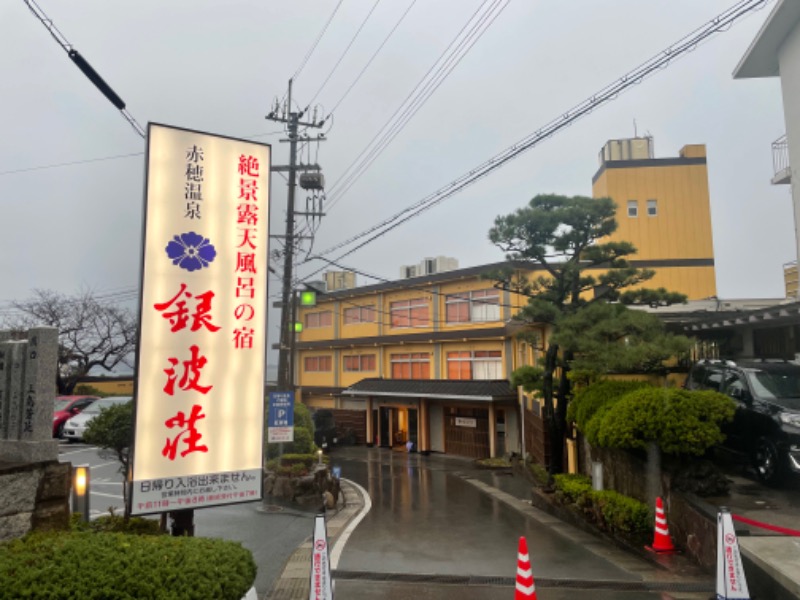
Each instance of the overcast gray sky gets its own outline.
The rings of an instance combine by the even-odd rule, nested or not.
[[[106,0],[36,0],[67,41],[82,54],[124,100],[130,113],[142,126],[154,122],[272,143],[276,164],[288,161],[279,126],[264,119],[275,99],[284,97],[289,79],[302,66],[293,91],[299,107],[311,102],[333,118],[323,130],[329,140],[309,151],[322,166],[329,186],[340,180],[476,12],[494,17],[460,62],[360,178],[331,205],[316,234],[312,252],[323,251],[419,201],[547,123],[733,5],[733,0],[508,0],[344,0],[305,65],[304,61],[339,0],[139,0],[125,3]],[[608,139],[653,135],[657,157],[675,156],[685,143],[707,143],[718,294],[722,298],[783,297],[782,264],[795,258],[789,186],[771,186],[772,160],[770,144],[784,132],[779,79],[733,81],[731,73],[773,5],[769,4],[684,57],[470,187],[342,259],[341,263],[384,278],[397,279],[400,266],[438,255],[456,257],[462,268],[502,260],[502,253],[488,242],[487,233],[497,215],[515,211],[537,193],[590,194],[599,149]],[[82,287],[123,296],[138,286],[144,173],[144,141],[76,67],[22,0],[1,0],[0,17],[4,53],[0,53],[0,194],[2,226],[0,309],[40,288],[72,293]],[[271,232],[283,233],[286,204],[285,179],[273,177]],[[298,267],[302,276],[324,265],[317,261]],[[374,54],[375,58],[346,96],[347,90]],[[387,36],[410,5],[411,9],[387,41]],[[276,341],[277,321],[270,325],[272,342]],[[272,281],[271,295],[280,295],[278,282]],[[359,285],[375,282],[359,275]]]

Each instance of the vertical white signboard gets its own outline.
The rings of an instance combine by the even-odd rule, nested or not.
[[[716,600],[751,600],[744,571],[736,533],[734,527],[732,516],[726,509],[722,509],[718,514],[717,543],[717,585]]]
[[[315,518],[314,533],[312,553],[312,561],[310,577],[310,585],[309,600],[333,600],[333,586],[330,571],[329,549],[328,544],[325,518],[325,514],[318,514]]]
[[[266,351],[270,146],[150,123],[147,142],[147,172],[139,337],[135,381],[136,411],[130,506],[132,515],[234,503],[261,498],[264,391]]]

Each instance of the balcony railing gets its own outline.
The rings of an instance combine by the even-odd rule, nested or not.
[[[788,143],[785,134],[772,143],[773,166],[774,172],[772,179],[772,184],[787,184],[791,182],[791,167],[789,158]]]

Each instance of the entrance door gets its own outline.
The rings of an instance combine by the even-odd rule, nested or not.
[[[408,427],[407,410],[404,408],[392,408],[392,446],[404,448],[408,438]]]
[[[506,451],[506,432],[505,411],[499,408],[496,412],[496,456],[503,456]]]
[[[411,450],[418,451],[418,410],[410,408],[408,410],[408,439],[413,445]]]
[[[391,447],[392,443],[391,434],[391,416],[392,409],[388,407],[379,407],[379,414],[378,445],[382,447]]]

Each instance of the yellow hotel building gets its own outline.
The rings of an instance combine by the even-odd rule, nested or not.
[[[593,197],[610,197],[616,202],[618,229],[610,239],[631,242],[637,249],[636,260],[639,266],[654,268],[657,276],[642,285],[649,288],[661,287],[686,294],[690,300],[716,297],[716,282],[706,154],[705,144],[684,145],[677,157],[653,158],[653,138],[646,137],[608,141],[599,153],[600,166],[593,178]]]
[[[547,341],[546,328],[534,328],[535,342],[530,344],[514,337],[521,325],[512,319],[528,299],[496,288],[482,275],[507,264],[503,262],[440,272],[372,285],[341,289],[318,295],[317,306],[297,311],[304,330],[295,339],[295,378],[300,398],[310,407],[364,411],[367,443],[388,447],[411,445],[417,451],[450,453],[479,458],[522,451],[519,401],[508,383],[511,373],[520,366],[538,364]],[[601,166],[593,180],[594,197],[610,196],[617,202],[619,228],[613,239],[630,241],[639,249],[632,266],[654,268],[658,275],[645,285],[683,292],[692,300],[716,295],[705,150],[703,145],[685,146],[677,158],[653,159],[650,138],[610,141],[601,152]],[[518,263],[519,273],[532,274],[531,264]]]
[[[505,263],[449,271],[319,295],[317,306],[299,311],[303,329],[296,339],[296,377],[302,399],[311,408],[336,408],[366,411],[367,441],[382,446],[402,446],[409,442],[419,451],[447,452],[476,457],[492,456],[519,449],[517,398],[507,382],[512,371],[523,364],[535,364],[539,351],[514,338],[513,318],[527,299],[495,288],[482,274]]]

